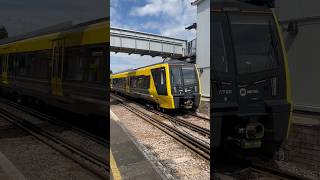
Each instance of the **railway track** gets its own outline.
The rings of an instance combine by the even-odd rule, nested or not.
[[[261,176],[261,177],[277,179],[286,180],[310,180],[310,179],[293,173],[277,169],[277,168],[270,167],[259,164],[254,164],[250,167],[248,168],[248,172],[250,172],[252,174],[256,174],[256,176]]]
[[[217,179],[223,179],[227,177],[225,176],[237,179],[253,179],[251,180],[258,179],[262,179],[289,180],[312,180],[310,179],[302,176],[286,171],[281,170],[277,168],[268,166],[269,165],[252,163],[252,164],[240,170],[234,171],[236,172],[220,173],[215,173],[216,180]]]
[[[93,134],[79,128],[75,126],[64,121],[60,120],[56,118],[40,112],[28,107],[24,106],[21,105],[5,99],[1,98],[1,101],[10,106],[14,108],[24,112],[28,114],[44,121],[46,121],[59,126],[65,127],[76,133],[89,139],[97,143],[106,147],[109,146],[109,142],[105,139]]]
[[[145,108],[147,107],[143,106],[137,104],[138,106],[162,117],[167,119],[173,123],[187,128],[204,136],[210,138],[210,130],[206,128],[199,126],[183,119],[172,116],[161,112],[150,108]],[[114,98],[120,101],[124,101],[123,98],[120,97],[115,95],[110,95]],[[131,103],[136,103],[132,101],[130,101],[126,99],[125,101]]]
[[[86,149],[82,148],[78,145],[66,139],[60,137],[28,121],[27,119],[19,117],[16,115],[4,109],[0,109],[0,117],[5,120],[11,123],[25,131],[44,143],[56,150],[68,158],[74,161],[83,167],[102,179],[108,179],[109,177],[108,175],[110,171],[109,166],[107,160],[101,157]]]
[[[139,117],[145,120],[151,124],[155,126],[181,143],[205,159],[209,161],[210,161],[210,145],[207,144],[198,139],[195,138],[186,133],[181,131],[176,128],[169,125],[164,122],[163,121],[163,117],[159,115],[153,116],[146,113],[137,108],[134,107],[127,104],[126,104],[118,98],[115,98],[120,104],[121,105]]]
[[[169,120],[172,122],[185,127],[189,129],[205,136],[209,138],[210,138],[210,130],[194,124],[187,121],[183,119],[177,118],[155,110],[149,110],[152,112]]]
[[[194,113],[189,113],[188,115],[198,118],[199,118],[206,121],[210,121],[210,118],[205,117],[198,115]]]

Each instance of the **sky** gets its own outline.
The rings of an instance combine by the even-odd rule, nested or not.
[[[1,25],[5,26],[9,34],[9,36],[13,36],[30,32],[39,29],[58,24],[64,22],[69,21],[73,21],[74,23],[78,23],[100,18],[103,17],[107,17],[109,11],[108,4],[108,0],[0,0],[0,27]]]
[[[191,3],[195,0],[110,0],[110,15],[111,27],[116,27],[162,35],[182,39],[191,40],[195,38],[195,31],[193,30],[189,31],[184,28],[196,22],[196,6],[192,6]],[[116,53],[111,52],[110,69],[115,72],[143,66],[163,61],[161,57],[156,57],[152,58],[151,56],[129,55],[122,53],[114,54]]]

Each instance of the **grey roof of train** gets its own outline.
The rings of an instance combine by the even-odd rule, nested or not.
[[[173,59],[174,60],[170,60],[157,63],[148,65],[146,66],[141,67],[132,69],[129,69],[121,71],[114,73],[111,74],[117,74],[125,72],[130,72],[140,69],[145,68],[151,66],[162,64],[192,64],[184,61]]]
[[[251,11],[258,11],[267,12],[271,12],[270,8],[251,4],[244,2],[245,0],[242,2],[243,1],[229,0],[214,0],[212,4],[211,2],[211,9],[213,9],[213,7],[236,7],[240,9],[240,10]]]
[[[65,22],[48,27],[43,28],[32,32],[21,35],[16,36],[3,39],[0,40],[0,45],[18,41],[35,37],[43,35],[66,31],[81,27],[85,27],[91,24],[101,22],[109,19],[106,17],[102,18],[101,18],[86,22],[73,25],[71,21]]]

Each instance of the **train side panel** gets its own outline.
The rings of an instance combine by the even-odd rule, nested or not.
[[[113,86],[112,90],[132,97],[144,99],[148,100],[157,104],[159,107],[167,109],[173,109],[175,108],[173,100],[173,96],[171,95],[170,80],[170,75],[168,67],[168,64],[160,64],[156,65],[143,68],[132,71],[111,75],[112,81],[125,81],[130,82],[123,85],[124,86],[117,87]],[[144,78],[148,79],[148,88],[137,87],[136,83],[137,79]],[[165,76],[165,78],[162,85],[160,84],[157,92],[157,87],[156,83],[162,81],[158,79],[162,77]],[[166,88],[161,89],[160,85]],[[160,72],[160,76],[157,76],[158,72]]]
[[[107,90],[106,63],[108,49],[107,45],[109,41],[108,28],[108,22],[104,20],[97,21],[75,26],[70,29],[65,31],[32,37],[11,42],[0,45],[0,51],[1,81],[0,86],[3,92],[12,96],[17,99],[37,101],[41,101],[47,104],[78,113],[87,115],[92,114],[106,116],[107,112],[106,105]]]

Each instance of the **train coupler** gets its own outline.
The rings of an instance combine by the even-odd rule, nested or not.
[[[241,141],[240,139],[238,146],[242,148],[243,149],[247,149],[260,148],[262,144],[261,140],[252,140],[242,139]]]
[[[183,104],[184,108],[187,109],[191,109],[193,107],[193,103],[195,103],[190,99],[189,99],[183,102]]]

